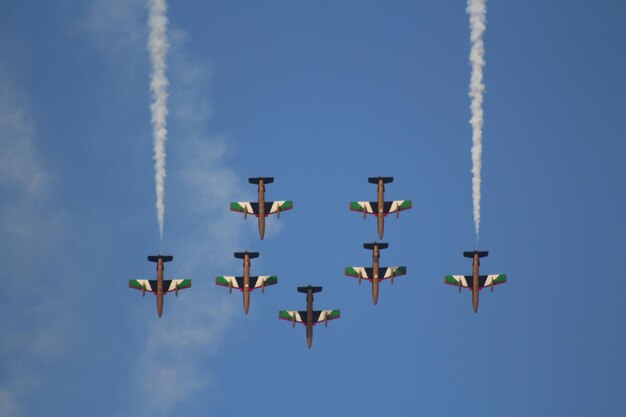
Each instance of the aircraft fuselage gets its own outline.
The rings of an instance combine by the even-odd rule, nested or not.
[[[248,314],[250,299],[250,255],[246,252],[244,256],[243,266],[244,270],[244,281],[243,296],[244,310],[245,314]]]
[[[262,241],[264,237],[265,223],[265,216],[266,218],[265,209],[265,202],[264,198],[265,188],[264,179],[259,177],[258,190],[258,202],[259,206],[258,210],[259,210],[258,222],[260,237]]]
[[[163,289],[164,279],[164,264],[163,260],[160,256],[157,261],[157,291],[156,295],[157,301],[157,310],[159,319],[162,316],[164,291]]]
[[[311,348],[313,335],[313,304],[314,298],[313,293],[313,289],[309,287],[307,291],[307,301],[306,324],[306,332],[307,344],[309,348]]]
[[[380,251],[379,246],[375,243],[373,251],[373,256],[372,275],[373,273],[372,282],[372,291],[373,301],[375,305],[377,304],[379,289],[379,284],[380,280],[379,273],[380,269],[379,264]]]
[[[377,188],[378,199],[377,197],[378,203],[378,212],[377,216],[378,226],[378,234],[380,239],[384,238],[383,237],[384,231],[384,206],[385,208],[384,201],[384,194],[385,188],[383,178],[379,176]]]
[[[479,272],[480,260],[478,252],[475,251],[473,255],[473,271],[472,299],[473,309],[476,314],[478,310],[479,301],[480,283],[480,276]]]

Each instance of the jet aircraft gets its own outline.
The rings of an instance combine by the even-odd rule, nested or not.
[[[362,212],[365,220],[367,214],[371,214],[377,217],[378,223],[378,235],[381,240],[383,238],[384,228],[384,217],[391,213],[395,212],[397,217],[399,217],[399,211],[406,210],[412,208],[412,200],[384,201],[385,184],[393,181],[393,177],[380,177],[371,177],[367,179],[369,183],[377,184],[377,193],[378,197],[376,202],[371,202],[361,201],[351,202],[349,208],[353,211]]]
[[[234,256],[239,259],[243,259],[243,277],[227,276],[220,276],[216,277],[216,285],[224,286],[229,288],[229,293],[232,293],[233,288],[239,289],[243,293],[244,313],[248,314],[250,299],[250,292],[257,288],[261,288],[263,294],[266,286],[277,284],[277,276],[250,276],[250,259],[259,257],[259,252],[246,252],[235,252]]]
[[[462,287],[468,288],[472,293],[472,301],[474,313],[477,313],[479,302],[479,291],[486,287],[491,287],[492,293],[495,285],[502,284],[507,281],[507,277],[505,274],[483,275],[479,275],[480,258],[487,257],[488,255],[488,251],[481,251],[475,250],[472,252],[463,252],[463,256],[469,258],[473,258],[473,270],[472,275],[446,275],[444,281],[447,284],[457,286],[460,294]]]
[[[261,241],[264,237],[265,227],[265,219],[268,215],[276,213],[278,218],[280,218],[280,212],[288,210],[293,208],[293,201],[271,201],[265,202],[265,185],[274,182],[274,177],[256,177],[254,178],[249,178],[249,183],[258,185],[258,202],[231,202],[231,211],[242,212],[245,220],[248,214],[254,214],[258,219],[258,224]]]
[[[374,305],[377,304],[379,289],[379,281],[386,279],[390,279],[392,284],[395,276],[405,275],[407,270],[405,266],[384,267],[379,267],[380,250],[388,248],[388,243],[366,243],[362,246],[366,249],[369,249],[373,251],[372,257],[373,261],[371,268],[365,267],[346,267],[344,272],[346,276],[358,278],[358,282],[360,285],[362,279],[366,279],[372,283],[372,293]]]
[[[173,260],[173,256],[161,255],[155,256],[148,256],[148,261],[156,263],[157,275],[157,280],[151,280],[141,279],[133,280],[129,280],[129,287],[135,289],[142,290],[144,298],[146,291],[154,293],[157,298],[157,310],[159,318],[162,316],[163,306],[163,298],[164,294],[174,291],[177,297],[179,289],[180,290],[191,287],[191,280],[189,279],[164,280],[164,263],[169,262]]]
[[[302,323],[306,326],[306,335],[308,347],[311,349],[313,333],[313,326],[318,323],[323,322],[327,325],[329,320],[335,319],[340,317],[340,310],[313,310],[314,293],[322,291],[322,286],[314,287],[310,285],[306,287],[297,287],[297,291],[303,293],[307,293],[307,307],[306,311],[279,311],[279,319],[287,320],[292,322],[292,326],[295,327],[295,322]]]

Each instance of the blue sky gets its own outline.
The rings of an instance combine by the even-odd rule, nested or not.
[[[443,275],[470,273],[471,264],[460,253],[476,246],[472,216],[469,105],[469,24],[463,1],[181,2],[170,5],[169,102],[165,237],[161,246],[155,217],[146,12],[143,0],[47,1],[0,2],[0,251],[3,255],[0,298],[0,417],[89,416],[315,416],[622,416],[626,411],[626,378],[623,269],[626,201],[625,193],[626,71],[626,5],[617,1],[487,2],[482,218],[479,248],[490,251],[481,271],[508,274],[510,282],[482,295],[479,314],[472,314],[470,293],[443,285]],[[343,276],[343,266],[369,264],[372,255],[361,246],[376,239],[375,220],[347,211],[348,201],[375,199],[375,189],[365,178],[380,175],[396,177],[387,188],[388,199],[413,199],[413,209],[387,221],[382,263],[408,266],[408,275],[381,286],[379,304],[372,306],[370,287]],[[294,200],[295,209],[269,222],[265,241],[259,241],[255,223],[228,211],[228,202],[256,198],[248,176],[275,176],[267,198]],[[175,257],[165,276],[191,278],[194,286],[177,297],[166,296],[163,319],[157,320],[154,298],[127,289],[128,278],[153,278],[155,267],[144,258],[161,250]],[[241,263],[231,253],[248,249],[262,253],[252,264],[253,274],[278,274],[280,284],[252,297],[250,315],[244,316],[240,297],[212,284],[216,275],[240,273]],[[277,319],[278,309],[301,309],[306,300],[294,287],[311,283],[325,288],[316,298],[318,308],[341,308],[342,318],[316,330],[312,350],[306,348],[304,330]]]

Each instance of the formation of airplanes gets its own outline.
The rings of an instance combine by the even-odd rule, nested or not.
[[[380,251],[389,248],[389,243],[376,242],[363,244],[364,248],[372,251],[372,267],[353,266],[344,268],[345,276],[357,278],[359,285],[364,278],[372,284],[372,298],[375,306],[378,302],[380,282],[387,279],[393,284],[395,277],[406,275],[407,271],[406,266],[379,266]],[[234,257],[243,260],[243,276],[217,276],[215,281],[216,285],[227,287],[231,293],[233,288],[242,292],[244,313],[248,315],[250,303],[250,295],[253,290],[260,288],[263,294],[266,286],[277,285],[278,277],[274,275],[250,276],[251,259],[259,257],[259,252],[234,252]],[[469,252],[463,252],[463,256],[473,259],[472,275],[445,275],[444,280],[445,284],[457,286],[460,293],[462,287],[472,291],[472,304],[474,313],[478,312],[479,292],[486,287],[490,287],[493,293],[494,286],[505,283],[507,279],[506,274],[479,275],[480,259],[489,256],[487,251],[474,250]],[[159,254],[154,256],[148,256],[148,261],[156,263],[157,276],[156,280],[142,279],[129,279],[129,288],[141,290],[144,296],[147,291],[156,295],[158,318],[162,316],[164,295],[174,291],[177,297],[180,290],[192,287],[190,279],[164,280],[164,264],[173,260],[173,256]],[[249,183],[258,185],[258,202],[232,202],[229,207],[233,211],[243,213],[245,219],[249,213],[257,216],[260,239],[263,240],[265,232],[265,218],[273,213],[280,217],[280,212],[293,209],[293,202],[289,200],[281,201],[265,201],[265,185],[274,182],[274,177],[249,177]],[[365,219],[369,213],[377,217],[378,237],[382,240],[384,232],[384,219],[388,214],[395,213],[412,208],[411,200],[384,201],[385,185],[393,181],[393,177],[380,177],[368,177],[368,183],[377,184],[377,202],[359,201],[350,202],[349,210],[362,212]],[[294,328],[296,323],[302,323],[306,328],[307,347],[311,348],[313,336],[313,326],[324,321],[326,327],[329,321],[340,317],[340,310],[313,310],[314,294],[322,291],[322,287],[309,285],[305,287],[297,287],[297,291],[306,294],[306,310],[281,310],[278,315],[279,319],[291,321]]]

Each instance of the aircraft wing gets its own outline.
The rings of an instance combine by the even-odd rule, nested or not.
[[[384,202],[383,212],[385,216],[389,214],[405,210],[412,208],[412,200],[397,200],[395,201]],[[378,202],[370,202],[358,201],[356,202],[351,202],[349,207],[351,211],[365,212],[374,216],[378,216]]]
[[[250,214],[254,214],[258,216],[258,203],[244,202],[231,202],[230,205],[230,210],[242,213]],[[256,209],[253,207],[253,203],[255,205]]]
[[[473,281],[473,277],[471,276],[455,275],[446,275],[444,279],[445,283],[450,285],[459,286],[467,288],[471,288]]]
[[[156,293],[156,280],[151,280],[140,279],[136,280],[129,280],[129,288],[141,290],[146,290],[144,291]]]
[[[369,267],[346,267],[344,271],[344,275],[359,278],[366,279],[372,282],[373,278],[373,268]],[[380,267],[379,269],[380,275],[379,279],[382,280],[406,274],[406,266],[398,266],[396,267]]]
[[[409,209],[413,208],[412,207],[412,201],[410,200],[395,200],[397,201],[385,202],[385,206],[384,208],[385,214],[393,213]]]
[[[157,280],[144,280],[141,279],[137,280],[129,280],[129,287],[135,289],[155,293],[157,292]],[[174,291],[178,288],[180,290],[192,287],[191,286],[191,280],[187,279],[178,279],[176,280],[164,280],[163,283],[164,293]]]
[[[265,205],[265,212],[266,216],[270,214],[274,214],[280,212],[292,209],[293,207],[293,202],[291,201],[277,201],[273,202],[266,202]]]
[[[163,280],[164,292],[164,293],[179,290],[185,289],[191,287],[191,280],[187,279],[176,279],[174,280]],[[156,286],[156,280],[155,282],[155,288]]]
[[[361,212],[362,213],[364,212],[368,214],[377,214],[377,203],[375,202],[357,201],[353,202],[350,202],[349,209],[353,211]]]
[[[217,276],[216,279],[216,285],[243,290],[244,286],[244,277],[226,276]],[[277,284],[277,276],[250,276],[250,290],[257,288],[261,288],[265,286],[273,285]]]
[[[298,322],[299,323],[303,323],[306,319],[306,311],[281,311],[283,310],[279,311],[279,319]]]
[[[256,277],[250,277],[250,283],[251,289],[257,288],[261,288],[265,286],[273,285],[277,284],[277,276],[260,276]]]
[[[225,287],[241,289],[243,288],[243,277],[227,276],[219,276],[217,277],[216,278],[216,285],[224,286]]]
[[[313,324],[316,324],[320,322],[325,322],[329,320],[335,319],[340,317],[340,310],[321,310],[313,311]],[[279,311],[279,318],[284,320],[306,324],[307,311]]]
[[[319,311],[313,311],[313,324],[316,324],[321,322],[325,322],[329,320],[336,319],[340,317],[340,310],[323,310]]]
[[[249,214],[253,214],[258,217],[259,215],[259,202],[231,202],[230,209],[237,212]],[[293,207],[293,201],[277,201],[273,202],[265,202],[264,208],[265,212],[265,218],[269,215],[292,209]]]
[[[507,280],[507,276],[504,274],[492,274],[494,275],[480,276],[480,281],[479,283],[481,288],[484,287],[489,287],[493,285],[504,284]]]
[[[445,277],[444,282],[449,285],[460,286],[472,289],[473,287],[473,276],[469,275],[465,276],[461,275],[449,275]],[[506,275],[502,274],[495,274],[493,275],[483,275],[479,276],[479,287],[481,288],[501,284],[506,282]]]

